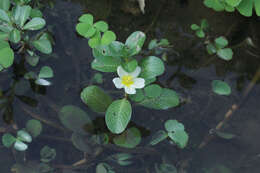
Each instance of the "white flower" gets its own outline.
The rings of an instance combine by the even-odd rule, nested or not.
[[[119,78],[115,78],[114,77],[113,82],[118,89],[124,88],[125,92],[128,94],[135,94],[136,92],[135,88],[136,89],[137,88],[139,89],[144,87],[145,85],[145,80],[142,78],[137,78],[141,71],[141,69],[138,65],[137,67],[133,72],[129,73],[124,70],[121,66],[118,66],[117,69],[117,71]]]

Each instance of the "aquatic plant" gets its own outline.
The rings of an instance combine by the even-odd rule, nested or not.
[[[1,71],[13,65],[15,55],[14,53],[18,49],[17,53],[19,54],[24,53],[26,62],[32,66],[36,66],[39,61],[39,56],[36,52],[36,50],[44,54],[50,54],[52,51],[52,39],[50,34],[44,31],[39,32],[31,37],[32,33],[36,33],[33,31],[41,30],[46,24],[44,19],[40,10],[36,8],[32,8],[29,4],[31,0],[19,0],[12,2],[12,4],[10,0],[2,0],[0,4],[0,71]]]
[[[260,16],[260,1],[258,0],[204,0],[204,5],[215,10],[216,11],[221,11],[234,12],[236,8],[242,15],[249,17],[253,15],[253,8],[258,16]]]
[[[118,72],[119,78],[112,79],[117,89],[124,88],[125,93],[125,97],[121,99],[113,100],[111,96],[105,93],[105,91],[99,87],[94,85],[86,87],[81,93],[81,98],[84,103],[90,107],[94,112],[105,113],[106,124],[110,132],[118,134],[123,132],[126,128],[131,119],[132,111],[131,101],[138,103],[138,104],[148,108],[163,110],[177,106],[179,103],[179,97],[175,91],[165,88],[161,88],[158,84],[150,84],[155,82],[157,77],[163,74],[165,69],[163,61],[159,58],[154,56],[148,56],[138,60],[137,55],[140,54],[146,38],[145,34],[140,31],[133,32],[124,43],[115,40],[116,38],[112,31],[108,31],[108,25],[104,22],[101,24],[97,25],[98,22],[93,25],[93,16],[89,14],[84,14],[79,19],[80,23],[76,27],[77,32],[81,35],[90,39],[88,43],[93,49],[93,53],[94,59],[91,65],[93,69],[102,72]],[[151,49],[166,43],[162,42],[158,44],[155,41],[154,45],[149,44]],[[101,36],[101,31],[104,34]],[[106,34],[108,32],[111,34]]]
[[[196,24],[192,24],[191,27],[192,30],[194,30],[196,35],[200,38],[204,38],[205,36],[205,30],[207,30],[209,26],[207,21],[206,19],[202,19],[201,22],[200,26]]]
[[[26,128],[21,130],[18,130],[15,138],[11,133],[5,133],[2,137],[2,142],[5,147],[9,148],[13,146],[16,150],[20,151],[24,151],[27,150],[28,146],[27,142],[28,143],[32,142],[32,138],[35,138],[40,135],[40,134],[42,130],[42,125],[40,122],[40,121],[32,119],[32,120],[27,121],[26,126]]]

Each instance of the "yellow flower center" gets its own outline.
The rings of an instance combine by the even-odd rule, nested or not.
[[[128,87],[130,87],[133,83],[134,85],[133,77],[129,75],[126,75],[122,77],[122,84]]]

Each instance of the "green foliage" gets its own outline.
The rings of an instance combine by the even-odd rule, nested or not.
[[[32,77],[32,79],[35,78],[35,82],[36,84],[44,86],[48,86],[52,84],[47,80],[45,79],[48,78],[52,78],[53,76],[53,72],[52,68],[48,66],[45,66],[41,68],[39,73],[37,77],[36,78],[34,77]]]
[[[157,131],[152,137],[152,138],[149,144],[151,145],[155,145],[161,142],[167,138],[168,137],[180,148],[185,148],[188,142],[188,138],[189,138],[188,134],[186,132],[183,124],[178,122],[177,120],[167,120],[164,125],[166,131],[162,130]]]
[[[78,33],[80,35],[86,38],[89,38],[89,46],[92,48],[94,48],[101,45],[108,45],[112,42],[116,40],[116,36],[115,33],[107,29],[109,28],[107,23],[103,21],[99,21],[95,23],[93,23],[94,21],[94,19],[92,15],[90,14],[84,14],[79,18],[79,22],[76,26],[76,30]],[[103,33],[102,35],[101,37],[101,33]]]
[[[167,132],[164,131],[164,130],[160,130],[158,131],[153,135],[151,140],[149,144],[151,145],[155,145],[166,139],[168,136]]]
[[[205,36],[205,30],[207,30],[209,25],[208,24],[207,20],[206,19],[202,19],[200,26],[196,25],[198,24],[193,24],[191,25],[191,29],[194,30],[196,35],[200,38],[204,38]]]
[[[12,49],[10,47],[8,43],[8,42],[0,40],[0,66],[2,70],[5,68],[6,68],[10,67],[13,63],[14,59],[14,53]]]
[[[2,45],[5,40],[13,44],[17,44],[17,48],[18,47],[22,48],[16,53],[26,52],[26,60],[31,66],[36,66],[39,61],[39,57],[34,53],[35,49],[36,49],[45,54],[50,54],[52,51],[51,38],[44,38],[39,36],[47,33],[43,32],[39,33],[33,38],[29,38],[34,35],[30,32],[42,29],[46,24],[45,20],[42,17],[40,10],[32,8],[28,3],[30,2],[29,0],[17,1],[12,2],[12,4],[10,0],[1,0],[0,5],[0,33],[1,37],[0,46],[0,69],[2,70],[9,67],[13,64],[14,60],[14,56],[15,52],[11,49],[9,45],[4,47]]]
[[[160,95],[156,97],[152,97],[146,96],[139,104],[145,107],[160,110],[165,110],[170,108],[175,107],[179,105],[179,98],[176,92],[172,90],[165,88],[163,88]],[[154,91],[157,92],[159,91]]]
[[[159,58],[154,56],[148,56],[150,57],[143,58],[140,63],[140,67],[142,68],[142,71],[140,75],[142,77],[145,79],[150,79],[158,76],[163,74],[163,73],[165,69],[163,61]]]
[[[14,136],[9,133],[5,133],[2,137],[2,142],[4,146],[8,148],[12,146],[14,142],[15,143],[16,142],[16,138],[14,137],[12,137]]]
[[[112,98],[107,94],[106,94],[104,90],[97,86],[93,85],[91,86],[89,86],[84,89],[83,90],[81,93],[81,100],[94,111],[97,112],[105,112],[110,104],[112,103]]]
[[[96,167],[96,173],[115,173],[115,171],[113,171],[112,167],[105,163],[99,163]]]
[[[207,48],[208,53],[210,54],[214,54],[216,53],[218,57],[222,59],[227,61],[231,60],[233,56],[233,52],[231,48],[226,48],[227,44],[228,46],[228,41],[225,37],[221,36],[221,37],[216,38],[214,42],[215,43],[208,43]]]
[[[82,133],[80,134],[84,134],[86,133],[84,129],[85,126],[90,124],[92,123],[90,118],[89,118],[88,114],[78,107],[71,105],[65,105],[67,106],[63,106],[59,112],[59,118],[62,124],[67,128],[75,132]]]
[[[240,13],[241,14],[248,17],[252,16],[253,12],[253,8],[255,8],[256,13],[259,17],[260,15],[260,4],[259,0],[204,0],[204,5],[215,10],[216,11],[221,11],[234,12],[236,8]]]
[[[95,73],[93,77],[93,81],[98,84],[102,84],[103,82],[103,75],[100,73]]]
[[[185,131],[184,126],[181,122],[180,124],[177,120],[167,120],[165,123],[165,128],[168,133],[168,135],[170,138],[178,147],[182,148],[186,147],[188,140],[189,136],[188,135]]]
[[[118,134],[123,132],[127,126],[130,121],[131,117],[132,111],[131,105],[129,101],[125,99],[120,99],[122,100],[117,100],[112,102],[112,103],[108,108],[106,112],[105,118],[108,129],[113,133]]]
[[[27,120],[26,127],[26,131],[27,131],[33,136],[31,137],[36,137],[40,135],[42,131],[42,125],[40,121],[38,120],[33,119],[28,121]]]
[[[118,153],[113,155],[109,158],[109,160],[113,161],[122,166],[127,166],[133,163],[133,161],[129,160],[133,158],[133,155],[132,154],[124,153]]]
[[[71,140],[74,146],[79,150],[87,153],[91,153],[91,151],[92,151],[90,147],[86,142],[85,139],[86,141],[86,136],[79,133],[74,132],[71,137]]]
[[[41,149],[40,154],[41,158],[41,162],[47,163],[55,159],[56,155],[56,150],[53,148],[48,147],[50,146],[45,146]]]
[[[212,88],[213,92],[217,93],[215,94],[224,95],[230,95],[231,93],[231,89],[229,85],[225,82],[218,80],[213,80],[212,83]]]
[[[156,163],[155,166],[156,173],[177,173],[178,172],[176,167],[173,165],[165,163],[160,164],[159,167]]]
[[[139,31],[134,32],[126,39],[125,43],[115,41],[116,37],[114,33],[108,30],[109,28],[106,22],[100,21],[94,23],[94,17],[90,14],[84,14],[79,18],[79,22],[76,27],[77,34],[89,39],[88,43],[92,50],[94,59],[91,64],[92,69],[102,72],[117,72],[120,78],[114,78],[113,81],[117,88],[124,88],[129,97],[112,102],[112,98],[97,86],[87,86],[81,93],[81,100],[92,110],[99,113],[106,112],[105,118],[108,129],[113,133],[119,134],[125,130],[130,120],[132,111],[131,104],[127,99],[137,102],[141,105],[149,108],[158,109],[166,109],[174,107],[179,104],[179,98],[175,91],[161,88],[159,85],[148,85],[156,81],[156,78],[164,73],[165,69],[163,61],[159,58],[154,56],[150,56],[143,58],[140,61],[134,56],[140,53],[147,37],[143,32]],[[169,42],[166,38],[159,41],[155,40],[151,41],[148,48],[158,50],[169,46]],[[102,83],[101,75],[95,75],[93,79],[95,83],[100,84]],[[123,81],[135,87],[131,88],[122,86]],[[124,80],[122,75],[125,75],[128,74]],[[143,91],[144,84],[146,86]]]
[[[113,142],[117,145],[121,147],[130,148],[135,148],[141,141],[141,135],[140,131],[136,128],[134,127],[132,127],[128,129],[118,136],[117,136],[113,138]]]

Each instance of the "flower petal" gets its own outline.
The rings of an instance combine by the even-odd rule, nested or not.
[[[133,87],[135,88],[139,88],[139,89],[144,87],[145,85],[145,80],[142,78],[135,78],[134,81]]]
[[[129,74],[129,73],[126,72],[122,67],[123,66],[118,66],[117,68],[117,72],[119,77],[122,77]]]
[[[130,75],[135,78],[140,74],[141,70],[141,69],[138,65],[135,70],[135,72],[134,70],[131,74],[130,72]]]
[[[135,88],[133,87],[127,87],[125,86],[124,88],[126,93],[129,94],[135,94],[136,92]]]
[[[114,77],[113,82],[116,88],[120,89],[124,87],[122,83],[120,78],[115,78]]]

